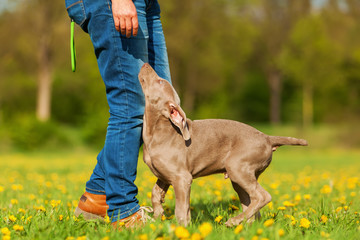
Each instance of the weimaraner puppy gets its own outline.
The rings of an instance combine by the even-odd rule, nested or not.
[[[271,195],[259,185],[257,181],[258,177],[269,165],[272,159],[272,152],[281,145],[308,145],[306,140],[287,137],[269,136],[248,125],[236,121],[215,119],[190,121],[180,106],[180,100],[174,88],[165,80],[158,76],[149,64],[143,64],[138,77],[145,96],[145,108],[143,128],[143,139],[144,161],[158,179],[152,191],[152,203],[154,211],[154,218],[162,215],[164,211],[162,205],[166,193],[170,184],[174,188],[176,200],[175,215],[178,222],[186,226],[190,221],[190,190],[193,179],[199,177],[217,173],[224,173],[230,180],[241,201],[243,212],[227,221],[225,225],[230,226],[238,225],[245,220],[251,221],[255,215],[259,217],[259,210],[271,201]]]

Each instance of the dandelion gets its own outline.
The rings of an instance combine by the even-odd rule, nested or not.
[[[193,235],[192,233],[191,240],[202,240],[203,239],[201,235],[202,234],[196,233],[194,233]]]
[[[273,225],[274,223],[274,219],[269,219],[265,221],[264,224],[265,227],[269,227]]]
[[[147,197],[151,199],[152,195],[152,193],[151,192],[147,192]]]
[[[77,240],[86,240],[87,239],[86,235],[84,236],[80,236],[75,239]]]
[[[351,192],[350,195],[351,197],[355,197],[357,195],[356,192]],[[1,190],[0,189],[0,191],[1,191]]]
[[[214,221],[218,223],[220,223],[220,222],[223,218],[223,216],[220,216],[220,215],[216,217]]]
[[[281,237],[285,235],[285,231],[283,229],[279,229],[278,231],[278,235]]]
[[[280,211],[286,210],[286,207],[282,206],[278,207],[278,210],[282,210]]]
[[[18,213],[22,213],[25,214],[26,212],[26,210],[22,208],[19,208],[18,211]]]
[[[27,217],[26,221],[27,219],[27,222],[31,222],[32,216],[28,216],[30,217]]]
[[[300,221],[300,227],[305,228],[306,228],[306,229],[310,227],[311,223],[308,219],[304,218],[303,217]]]
[[[302,201],[300,200],[302,199],[300,194],[297,194],[294,199],[296,202]]]
[[[11,215],[10,214],[9,219],[11,222],[15,222],[17,219],[14,215]]]
[[[13,205],[17,205],[18,204],[18,200],[16,199],[11,199],[11,204]]]
[[[52,207],[53,208],[57,207],[59,204],[60,206],[61,200],[51,200],[50,203]]]
[[[295,205],[296,204],[289,202],[291,201],[284,201],[283,204],[285,207],[294,207]]]
[[[269,202],[268,205],[268,207],[271,211],[273,208],[273,202]]]
[[[320,222],[325,223],[328,221],[328,217],[324,215],[322,215],[320,221]]]
[[[235,206],[236,205],[229,204],[229,210],[239,210],[239,207]]]
[[[166,220],[166,216],[164,215],[162,215],[161,218],[162,221],[165,221]]]
[[[320,191],[322,194],[330,194],[332,192],[332,188],[328,185],[324,185]]]
[[[210,223],[206,222],[204,223],[203,223],[199,226],[199,230],[201,234],[202,237],[204,238],[210,234],[212,230],[212,225]]]
[[[257,235],[261,235],[263,233],[263,229],[259,228],[258,230],[257,228]]]
[[[11,231],[6,227],[2,228],[1,229],[1,233],[4,235],[10,235],[11,233]]]
[[[63,215],[59,215],[59,221],[62,221],[63,219]]]
[[[154,232],[156,230],[156,226],[152,223],[151,222],[150,227]]]
[[[148,238],[147,234],[142,234],[138,236],[140,240],[148,240]]]
[[[41,212],[46,212],[46,210],[44,206],[42,205],[40,206],[34,206],[34,209]]]
[[[5,189],[3,186],[0,186],[0,192],[3,192]]]
[[[310,194],[306,194],[303,196],[305,200],[310,200],[311,199],[311,195]]]
[[[237,234],[239,234],[243,229],[243,225],[241,224],[239,225],[234,229],[234,233]]]
[[[16,231],[24,231],[24,227],[16,224],[16,225],[13,226],[13,229]]]
[[[101,239],[102,240],[109,240],[111,238],[108,236],[106,236]]]
[[[175,231],[175,235],[180,239],[185,239],[190,237],[190,235],[188,231],[185,227],[179,226],[177,227],[176,227]]]
[[[344,210],[347,211],[349,210],[349,206],[344,206]]]
[[[337,207],[339,208],[336,208],[335,212],[336,210],[336,213],[340,212],[343,208],[341,207]]]
[[[331,235],[330,234],[323,231],[321,231],[321,234],[320,232],[321,237],[327,238]]]

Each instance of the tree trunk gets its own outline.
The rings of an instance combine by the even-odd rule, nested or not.
[[[41,37],[39,44],[39,48],[38,65],[39,63],[38,82],[37,104],[36,111],[36,116],[38,120],[44,122],[50,119],[51,113],[51,64],[50,53],[49,38],[46,34]]]
[[[267,76],[270,89],[270,122],[275,125],[280,123],[281,121],[281,92],[282,88],[281,83],[281,77],[279,72],[277,71],[271,71]]]

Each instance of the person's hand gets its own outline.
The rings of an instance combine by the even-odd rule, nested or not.
[[[126,35],[127,38],[131,37],[131,33],[135,36],[137,35],[138,31],[138,21],[137,12],[134,3],[130,0],[112,0],[112,10],[114,21],[115,27],[117,31],[121,32],[121,34]]]

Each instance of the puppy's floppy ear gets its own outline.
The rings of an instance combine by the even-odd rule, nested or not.
[[[189,140],[190,139],[190,135],[189,130],[186,119],[186,115],[179,105],[176,104],[172,102],[170,102],[169,105],[170,114],[169,118],[172,123],[179,129],[185,141]]]

